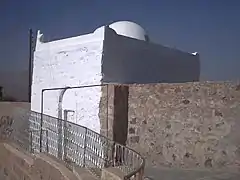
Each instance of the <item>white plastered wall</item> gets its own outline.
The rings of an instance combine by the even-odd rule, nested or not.
[[[100,84],[102,79],[101,68],[102,51],[103,47],[104,29],[102,31],[98,31],[90,34],[46,43],[42,42],[42,34],[38,33],[36,48],[34,55],[33,68],[32,94],[31,101],[31,110],[41,112],[41,90],[45,88],[53,88]],[[100,99],[101,97],[101,87],[91,87],[93,88],[75,89],[68,89],[65,93],[63,97],[62,110],[66,109],[75,111],[74,116],[71,120],[78,124],[83,125],[97,132],[100,132],[100,121],[98,116]],[[58,104],[60,92],[62,90],[56,90],[52,91],[44,91],[43,113],[51,116],[58,117]]]

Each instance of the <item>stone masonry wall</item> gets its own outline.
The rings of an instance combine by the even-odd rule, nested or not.
[[[109,139],[113,139],[113,128],[114,110],[114,86],[112,85],[107,85],[101,87],[102,94],[99,105],[99,116],[101,129],[100,134],[109,138]]]
[[[19,133],[20,130],[27,129],[28,123],[19,117],[19,114],[27,114],[30,110],[30,103],[22,102],[0,102],[0,140],[2,140],[7,139],[12,132],[17,128]]]
[[[125,86],[116,84],[109,84],[105,86],[102,86],[102,94],[99,106],[99,116],[101,128],[101,134],[121,144],[125,144],[126,142],[128,127],[127,129],[128,123],[128,91],[129,88],[126,84]]]
[[[15,180],[19,179],[30,180],[50,180],[48,179],[55,180],[77,180],[77,178],[63,165],[42,154],[43,155],[39,155],[33,156],[18,150],[13,146],[4,143],[0,143],[0,179],[3,180]]]
[[[200,82],[198,83],[168,84],[157,84],[131,85],[129,88],[129,108],[128,117],[129,121],[128,128],[128,145],[136,150],[146,157],[147,165],[156,166],[169,166],[189,168],[213,168],[240,167],[240,88],[240,84],[231,82]]]

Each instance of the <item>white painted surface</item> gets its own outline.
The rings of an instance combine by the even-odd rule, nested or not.
[[[182,83],[187,82],[198,81],[200,76],[200,63],[199,54],[194,54],[185,52],[175,49],[167,47],[161,45],[129,38],[123,36],[119,36],[109,28],[106,28],[104,43],[104,52],[102,70],[104,75],[103,82],[126,83],[171,83]]]
[[[120,35],[136,39],[140,40],[144,40],[145,42],[147,34],[145,30],[139,25],[133,22],[127,21],[118,21],[120,22],[116,22],[109,25],[109,27],[115,31],[118,35]]]
[[[70,89],[65,92],[63,100],[63,110],[66,109],[71,110],[75,110],[74,117],[68,120],[73,120],[72,122],[79,124],[100,133],[100,121],[98,116],[99,110],[99,104],[101,96],[101,87],[87,87],[89,88],[77,89]]]
[[[101,74],[101,61],[103,45],[103,40],[104,32],[100,33],[95,33],[56,41],[45,43],[41,42],[41,35],[39,32],[34,56],[33,71],[32,98],[31,109],[38,112],[41,112],[41,90],[45,88],[50,88],[85,85],[101,84],[102,75]],[[97,132],[100,132],[100,121],[98,115],[101,92],[101,87],[92,87],[94,88],[74,89],[68,89],[63,97],[63,109],[70,109],[75,111],[75,117],[72,121],[85,126]],[[60,90],[56,90],[52,91],[44,91],[44,106],[43,113],[51,116],[58,117],[58,102]]]

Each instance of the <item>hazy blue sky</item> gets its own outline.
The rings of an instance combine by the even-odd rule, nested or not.
[[[120,20],[131,20],[143,26],[148,32],[152,40],[163,45],[173,46],[182,50],[190,52],[199,51],[201,59],[201,75],[203,79],[214,80],[227,80],[240,79],[240,0],[136,0],[123,0],[119,1],[111,0],[47,0],[42,0],[38,1],[34,0],[0,0],[0,7],[0,71],[13,69],[18,70],[27,69],[28,65],[28,29],[32,28],[35,30],[40,29],[44,34],[46,40],[50,40],[79,35],[91,32],[99,26]]]

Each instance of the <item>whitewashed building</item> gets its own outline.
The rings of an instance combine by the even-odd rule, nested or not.
[[[105,83],[166,83],[198,81],[200,74],[200,62],[198,53],[188,53],[180,51],[176,49],[166,47],[157,44],[151,43],[149,36],[143,28],[135,23],[126,21],[121,21],[97,29],[92,33],[75,37],[48,42],[44,42],[43,35],[38,31],[33,63],[32,95],[31,98],[31,110],[41,112],[41,92],[43,88],[73,87],[71,86],[91,85]],[[43,104],[43,113],[56,117],[63,117],[63,110],[72,110],[69,114],[68,120],[87,127],[99,133],[100,132],[99,107],[101,96],[101,87],[89,87],[89,88],[48,91],[44,91]],[[63,97],[60,99],[61,93]],[[61,106],[59,113],[59,105]]]

